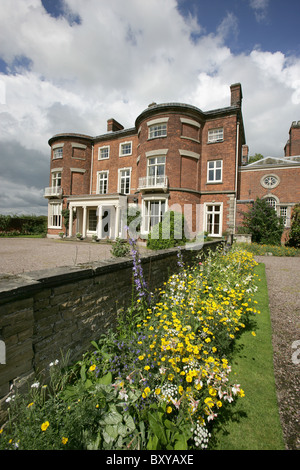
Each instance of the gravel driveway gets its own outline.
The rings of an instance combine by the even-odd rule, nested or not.
[[[264,256],[255,258],[265,264],[268,287],[272,330],[272,339],[274,355],[274,369],[280,416],[286,447],[290,450],[300,450],[300,307],[300,258]],[[72,266],[81,263],[111,259],[111,244],[105,244],[47,239],[0,238],[0,273],[19,274],[25,272],[63,266]]]
[[[75,266],[76,264],[106,260],[112,257],[110,252],[112,248],[111,244],[96,243],[81,241],[71,241],[56,239],[4,238],[0,238],[0,273],[18,274],[30,271],[48,269],[55,267],[68,266]]]

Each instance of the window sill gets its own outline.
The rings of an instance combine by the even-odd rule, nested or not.
[[[168,136],[166,135],[162,136],[150,137],[148,137],[147,141],[150,141],[158,139],[165,138]]]

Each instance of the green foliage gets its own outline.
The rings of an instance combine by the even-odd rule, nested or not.
[[[181,214],[173,211],[169,211],[164,214],[161,222],[154,226],[148,237],[147,243],[147,247],[152,250],[165,249],[185,244],[187,240],[185,236],[184,226],[185,226],[184,220],[184,216]]]
[[[276,213],[266,200],[257,198],[250,210],[244,214],[243,226],[247,228],[252,235],[252,241],[256,243],[264,244],[281,245],[281,238],[284,228],[284,224],[281,217],[277,217]]]
[[[236,243],[236,245],[242,249],[246,250],[254,255],[263,256],[270,253],[274,256],[278,256],[291,257],[300,256],[300,249],[288,246],[280,245],[274,245],[264,244],[250,243],[252,244],[244,243]]]
[[[294,206],[292,215],[290,232],[289,233],[289,238],[287,244],[287,246],[291,247],[300,248],[300,203],[299,203]]]
[[[116,240],[112,248],[111,252],[113,256],[118,257],[124,257],[128,255],[130,251],[130,247],[126,240],[123,240],[119,238],[116,238]]]
[[[47,216],[37,216],[33,215],[29,216],[23,215],[19,216],[15,215],[14,216],[6,215],[0,215],[0,236],[10,236],[29,235],[33,235],[46,234],[47,230]]]
[[[253,163],[264,158],[262,154],[258,153],[254,153],[256,154],[254,156],[250,156],[248,162],[248,164]]]

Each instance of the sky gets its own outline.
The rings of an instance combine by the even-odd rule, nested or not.
[[[300,38],[299,34],[300,4],[298,0],[29,0],[0,0],[0,214],[47,214],[47,201],[43,196],[45,187],[49,186],[50,155],[49,138],[58,133],[77,132],[95,136],[106,132],[107,119],[114,118],[126,128],[134,126],[136,117],[151,103],[177,102],[190,104],[206,111],[230,105],[230,84],[241,83],[243,94],[242,110],[249,155],[260,153],[265,156],[283,157],[291,122],[300,120]]]

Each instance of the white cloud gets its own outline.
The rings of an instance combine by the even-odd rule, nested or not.
[[[39,152],[39,158],[43,163],[39,168],[48,180],[49,156],[48,139],[57,132],[79,132],[96,135],[106,132],[106,119],[113,117],[127,127],[132,127],[137,116],[152,102],[180,101],[197,106],[204,111],[230,105],[230,84],[237,82],[242,83],[244,121],[250,153],[281,155],[291,122],[299,119],[300,85],[300,57],[286,58],[282,52],[273,53],[254,50],[249,54],[234,55],[225,44],[229,34],[239,35],[238,18],[228,13],[214,34],[205,35],[202,26],[195,16],[181,17],[175,0],[153,0],[149,1],[131,0],[65,0],[66,16],[55,18],[46,13],[40,0],[0,0],[0,55],[12,72],[0,75],[1,93],[0,98],[0,135],[2,162],[14,149],[17,159],[28,158],[28,151]],[[41,191],[45,182],[39,177],[35,183],[27,173],[29,188]],[[256,12],[265,12],[269,2],[251,1],[252,6]],[[16,174],[6,173],[7,191],[12,190]],[[70,23],[75,14],[80,18],[80,23]]]
[[[256,19],[259,22],[265,19],[267,15],[267,12],[269,4],[269,0],[250,0],[250,6],[254,11]]]

